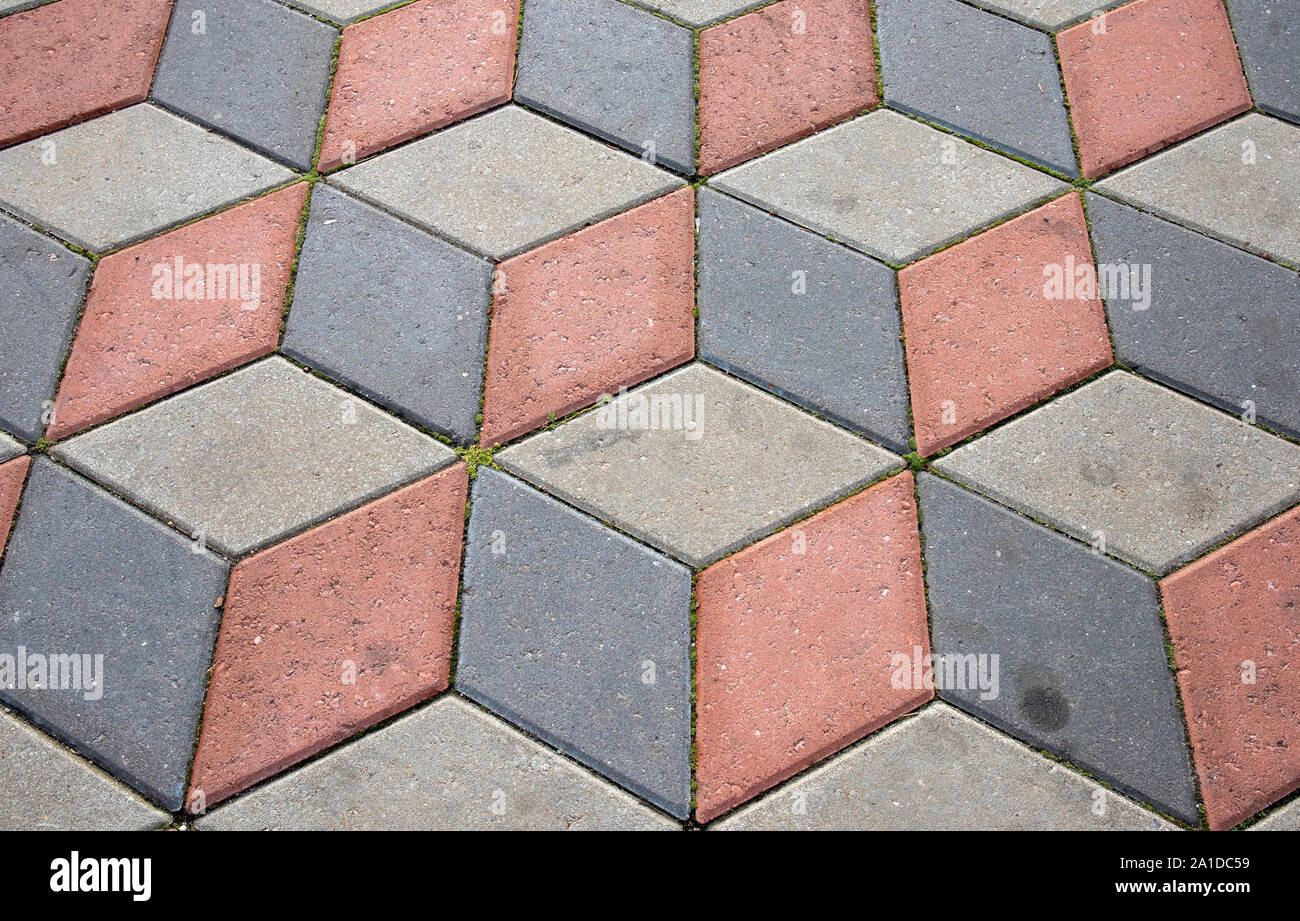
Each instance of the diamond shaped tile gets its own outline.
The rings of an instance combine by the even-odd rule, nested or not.
[[[0,200],[21,215],[92,251],[105,251],[283,183],[295,176],[290,170],[147,103],[124,109],[0,151]]]
[[[630,0],[635,4],[660,13],[692,26],[702,26],[726,17],[730,17],[762,4],[765,0]]]
[[[906,263],[999,219],[1025,209],[1039,199],[1066,188],[1064,184],[1041,173],[891,111],[881,110],[828,130],[721,174],[711,184],[812,229],[893,263]]]
[[[912,475],[906,471],[705,569],[698,579],[697,684],[697,819],[708,821],[932,698],[931,689],[894,682],[895,657],[929,653],[926,606]]]
[[[27,651],[28,670],[18,668],[1,683],[0,701],[19,710],[168,809],[180,808],[220,613],[217,604],[227,582],[227,565],[161,524],[44,457],[35,462],[0,577],[0,649]],[[37,656],[45,656],[49,668],[59,659],[57,689],[53,669],[37,688],[30,683]]]
[[[1294,190],[1300,182],[1300,128],[1255,112],[1131,167],[1099,183],[1095,188],[1170,220],[1270,258],[1284,260],[1292,266],[1300,265],[1300,210],[1295,207]]]
[[[270,358],[64,442],[55,449],[56,456],[224,552],[239,555],[451,463],[455,454],[445,446],[279,358]]]
[[[1054,31],[1107,8],[1122,4],[1128,0],[978,0],[976,5],[1011,16],[1028,24]]]
[[[464,579],[456,685],[457,689],[680,818],[687,816],[690,797],[690,631],[691,579],[689,570],[504,474],[481,468],[473,490]]]
[[[1260,423],[1300,438],[1300,294],[1300,277],[1293,271],[1109,199],[1088,194],[1089,218],[1099,263],[1132,272],[1132,267],[1150,266],[1150,289],[1135,297],[1120,290],[1106,305],[1118,359],[1126,366],[1238,415],[1253,410]]]
[[[694,566],[703,566],[775,530],[809,510],[833,501],[900,465],[900,458],[703,365],[694,363],[620,396],[553,430],[532,437],[496,455],[503,467]]]
[[[1235,36],[1256,105],[1265,112],[1300,123],[1300,53],[1300,21],[1293,10],[1275,0],[1226,0]]]
[[[332,181],[472,250],[495,259],[503,258],[667,192],[681,183],[670,174],[518,107],[508,106],[343,171]]]
[[[448,696],[263,787],[197,821],[198,828],[217,830],[297,829],[302,830],[380,830],[479,829],[558,830],[574,829],[669,830],[679,827],[631,797],[463,700]]]
[[[0,462],[6,461],[11,458],[23,453],[26,449],[23,444],[9,437],[0,431]]]
[[[883,264],[703,186],[699,191],[698,270],[699,349],[702,359],[905,454],[909,449],[907,389],[894,272]]]
[[[313,191],[311,213],[298,264],[292,306],[286,323],[284,352],[403,416],[466,443],[474,439],[481,392],[492,270],[491,264],[398,219],[321,183]]]
[[[360,17],[368,15],[393,5],[392,0],[292,0],[290,5],[341,24],[347,23]]]
[[[1168,664],[1156,586],[1153,579],[945,480],[924,474],[919,483],[934,652],[944,666],[934,668],[941,697],[1039,749],[1044,749],[1124,792],[1188,823],[1197,823],[1196,794],[1172,673]]]
[[[1300,499],[1300,448],[1135,375],[1115,371],[959,449],[936,462],[936,468],[990,496],[1160,575]]]
[[[27,473],[32,459],[24,456],[0,463],[0,555],[2,555],[6,545]],[[0,458],[5,455],[0,450]]]

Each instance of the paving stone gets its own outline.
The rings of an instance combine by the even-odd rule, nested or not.
[[[949,707],[937,703],[887,729],[853,749],[715,826],[720,830],[1169,830],[1176,827],[1117,795]]]
[[[1011,16],[1028,24],[1054,31],[1107,8],[1119,5],[1127,0],[1040,0],[975,0],[979,6]]]
[[[518,21],[518,0],[423,0],[344,28],[320,156],[320,168],[325,171],[357,160],[510,100],[513,79]]]
[[[877,26],[886,101],[893,106],[1072,177],[1079,175],[1051,37],[954,0],[880,0],[877,6]]]
[[[228,555],[239,555],[452,463],[454,452],[363,402],[278,358],[270,358],[69,440],[54,448],[56,456]]]
[[[0,431],[0,462],[6,461],[11,458],[23,453],[26,449],[23,444],[9,437]]]
[[[504,468],[695,567],[706,565],[774,531],[808,511],[838,499],[901,465],[898,457],[805,414],[764,393],[700,364],[691,364],[623,395],[595,410],[500,452],[495,458]]]
[[[697,820],[708,821],[933,698],[931,689],[895,681],[895,656],[929,652],[926,604],[912,475],[906,471],[706,569],[698,580]]]
[[[872,107],[879,103],[868,0],[784,0],[700,33],[699,99],[700,119],[700,173],[711,174],[798,139]]]
[[[1273,0],[1226,0],[1237,44],[1256,106],[1269,113],[1300,123],[1300,56],[1296,53],[1300,45],[1300,23],[1293,11]]]
[[[518,107],[509,106],[340,172],[334,183],[367,198],[474,251],[499,260],[668,192],[681,184],[668,173]]]
[[[474,485],[466,554],[456,689],[676,816],[686,818],[690,807],[691,691],[690,633],[691,575],[687,569],[501,473],[481,467]]]
[[[1300,787],[1300,642],[1294,613],[1300,600],[1300,509],[1294,509],[1165,579],[1161,585],[1189,729],[1210,828],[1230,828]]]
[[[475,438],[481,391],[493,266],[429,234],[320,183],[315,188],[284,339],[284,352],[403,416],[465,443]]]
[[[319,124],[327,99],[336,29],[270,0],[181,0],[175,5],[153,87],[151,98],[204,124],[230,135],[248,145],[305,171],[311,168]],[[197,15],[202,13],[203,31],[196,33]]]
[[[1300,266],[1300,211],[1294,207],[1294,190],[1300,179],[1300,129],[1256,112],[1140,163],[1098,184],[1097,189],[1170,220],[1267,257]]]
[[[0,711],[0,785],[6,792],[0,800],[0,829],[8,831],[51,830],[74,831],[143,831],[165,826],[172,820],[170,815],[157,809],[129,790],[94,769],[39,732],[33,730],[6,712]]]
[[[89,261],[13,219],[0,214],[0,326],[5,332],[0,344],[0,425],[34,443],[45,428],[44,418],[54,397],[59,371],[75,330],[90,271]]]
[[[46,437],[54,441],[248,362],[275,350],[307,184],[302,182],[100,259],[60,385]]]
[[[525,6],[515,99],[649,159],[686,174],[695,173],[695,99],[694,32],[617,0],[533,0]]]
[[[1059,34],[1056,39],[1084,176],[1093,179],[1247,110],[1252,104],[1222,0],[1138,0],[1106,14],[1103,20],[1079,24]]]
[[[1293,800],[1291,803],[1275,811],[1262,821],[1251,827],[1252,831],[1300,831],[1300,800]]]
[[[393,0],[292,0],[292,6],[328,19],[333,22],[343,24],[393,5]]]
[[[0,152],[0,200],[22,216],[87,249],[100,252],[149,236],[157,231],[266,190],[293,178],[293,172],[153,106],[139,104]]]
[[[1112,357],[1104,310],[1092,286],[1090,292],[1075,282],[1093,277],[1092,254],[1082,205],[1078,194],[1070,194],[909,266],[898,273],[917,448],[921,455],[931,455],[1111,365]]]
[[[21,456],[0,464],[0,558],[5,548],[24,483],[30,464],[30,457]]]
[[[891,111],[881,110],[833,128],[717,176],[711,184],[879,258],[898,264],[909,262],[986,225],[1025,209],[1048,194],[1066,190],[1064,183]]]
[[[1253,408],[1259,422],[1300,438],[1300,405],[1294,397],[1300,388],[1300,277],[1292,271],[1101,196],[1087,196],[1093,241],[1101,264],[1124,268],[1150,266],[1149,300],[1122,296],[1122,291],[1107,300],[1109,319],[1119,360],[1131,368],[1239,415]]]
[[[695,213],[692,189],[683,189],[501,263],[496,279],[481,440],[485,444],[504,442],[540,426],[550,417],[560,417],[693,358],[695,347],[694,285]]]
[[[1116,556],[1161,575],[1300,499],[1300,448],[1136,376],[1117,370],[937,460],[935,468],[1012,507],[1018,508]]]
[[[0,45],[7,50],[0,67],[0,147],[31,138],[68,124],[143,100],[147,95],[170,12],[172,0],[117,0],[109,5],[96,0],[63,0],[0,21]]]
[[[226,586],[227,567],[220,559],[46,458],[35,460],[0,576],[0,649],[26,649],[28,670],[38,669],[33,656],[66,657],[58,689],[51,673],[43,687],[0,687],[0,699],[171,811],[181,804],[220,613],[216,605]]]
[[[735,15],[762,4],[766,0],[630,0],[638,5],[657,12],[693,26],[702,26],[726,17]]]
[[[1190,824],[1198,824],[1195,785],[1173,678],[1168,662],[1155,582],[1147,576],[938,477],[923,475],[919,482],[934,651],[942,664],[934,667],[939,696],[1037,748],[1051,752],[1120,791]]]
[[[257,790],[196,821],[199,829],[224,830],[296,829],[305,830],[472,830],[675,830],[678,826],[623,792],[574,765],[505,724],[461,700],[448,696]]]
[[[457,465],[240,562],[234,569],[226,599],[187,804],[191,811],[199,811],[447,688],[456,607],[467,482],[464,465]]]
[[[6,15],[28,9],[43,2],[43,0],[0,0],[0,15]]]
[[[852,428],[902,454],[909,451],[908,401],[894,271],[873,260],[703,186],[699,191],[698,274],[699,348],[702,359],[795,402],[843,426]]]

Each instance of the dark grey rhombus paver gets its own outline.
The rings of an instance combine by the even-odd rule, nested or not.
[[[526,485],[493,470],[482,467],[474,484],[464,572],[456,689],[677,816],[685,819],[690,806],[690,645],[691,571]]]
[[[690,175],[695,172],[694,34],[688,29],[616,0],[531,0],[525,5],[515,92],[515,99],[609,140],[641,156]]]
[[[21,646],[27,655],[29,685],[0,689],[0,698],[169,810],[180,809],[220,616],[216,601],[224,594],[229,570],[223,561],[135,509],[47,459],[36,459],[0,574],[0,648],[16,656]],[[44,688],[30,687],[31,666],[35,655],[61,657],[59,690],[51,672]],[[88,660],[93,667],[76,678],[74,669]],[[99,673],[95,687],[88,687],[90,671]],[[93,663],[102,655],[102,671]]]
[[[46,404],[54,399],[59,372],[76,326],[89,272],[89,261],[17,221],[0,214],[0,404],[0,426],[32,443],[44,433]]]
[[[1300,14],[1295,4],[1270,0],[1226,0],[1233,29],[1253,98],[1259,109],[1300,123]]]
[[[13,716],[0,711],[0,789],[5,793],[0,799],[0,830],[56,830],[79,831],[110,830],[126,831],[155,829],[170,823],[171,817],[95,769],[41,733],[32,729]]]
[[[1300,447],[1152,382],[1123,371],[1114,371],[954,451],[933,464],[939,471],[1119,557],[1161,575],[1300,500]]]
[[[251,147],[285,161],[302,170],[310,169],[321,115],[326,104],[331,59],[338,32],[326,24],[270,0],[182,0],[175,5],[154,80],[152,98],[208,126],[224,131]]]
[[[1106,303],[1117,359],[1127,366],[1240,416],[1253,410],[1258,422],[1300,438],[1300,275],[1236,248],[1091,193],[1087,197],[1091,235],[1099,265],[1117,271],[1150,271],[1149,299],[1117,291]]]
[[[619,789],[570,762],[470,703],[449,695],[234,800],[196,821],[197,828],[211,830],[673,830],[680,827]]]
[[[861,432],[902,454],[909,451],[908,401],[894,270],[851,250],[705,187],[698,191],[698,266],[699,354],[702,359],[794,401],[831,420]]]
[[[886,102],[891,105],[1072,177],[1079,175],[1051,36],[953,0],[881,0],[876,4],[877,31]]]
[[[401,415],[466,443],[476,436],[493,265],[322,183],[315,187],[284,340],[285,352]]]
[[[938,702],[916,715],[904,719],[712,827],[724,830],[1175,830],[1176,826],[952,708]]]
[[[924,533],[933,651],[936,657],[936,692],[944,699],[1040,749],[1047,750],[1118,789],[1188,823],[1197,823],[1195,785],[1173,677],[1166,655],[1157,586],[1151,578],[939,477],[922,474],[917,480]]]

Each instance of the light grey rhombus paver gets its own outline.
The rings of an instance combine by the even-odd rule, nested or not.
[[[1006,14],[1027,23],[1053,32],[1079,21],[1101,10],[1119,5],[1130,0],[1052,0],[973,0],[975,5]]]
[[[261,787],[197,820],[200,830],[676,830],[678,826],[614,786],[588,773],[465,701],[449,696]]]
[[[494,260],[504,258],[660,195],[682,184],[668,172],[518,107],[509,105],[335,174],[332,182]]]
[[[1255,831],[1300,831],[1300,798],[1274,811],[1263,820],[1250,828]]]
[[[289,5],[310,13],[316,14],[336,23],[346,24],[360,17],[394,5],[394,0],[290,0]]]
[[[1170,823],[946,705],[934,704],[915,716],[903,720],[712,827],[721,830],[1175,830]]]
[[[25,452],[25,448],[23,444],[11,438],[2,432],[0,432],[0,463],[4,462]]]
[[[691,695],[690,643],[691,573],[687,568],[500,472],[481,468],[474,485],[464,574],[456,688],[500,715],[678,817],[687,818],[690,809]]]
[[[291,170],[151,105],[142,103],[0,151],[0,201],[22,216],[91,251],[104,251],[151,235],[157,231],[282,184],[296,175]]]
[[[1296,202],[1296,190],[1300,185],[1300,128],[1254,112],[1121,171],[1096,185],[1096,189],[1161,216],[1259,254],[1300,266],[1300,209]]]
[[[1160,575],[1300,500],[1300,447],[1151,382],[1117,370],[937,460],[934,467],[989,496]]]
[[[718,175],[711,184],[802,225],[897,265],[906,263],[1068,188],[1061,181],[892,111],[880,110],[833,128]]]
[[[631,0],[636,4],[693,26],[700,26],[733,16],[763,4],[768,0]]]
[[[4,712],[0,712],[0,787],[5,793],[0,799],[0,830],[133,831],[159,828],[171,822],[171,816],[154,807],[134,793],[73,755],[47,737]]]
[[[825,505],[901,465],[899,457],[817,419],[757,389],[696,362],[642,386],[556,428],[529,438],[495,456],[504,468],[695,567],[705,565],[772,532],[810,510]]]
[[[685,174],[695,173],[695,105],[694,32],[616,0],[531,0],[525,5],[515,99]]]
[[[62,443],[54,451],[59,458],[229,555],[244,553],[450,464],[456,458],[452,450],[351,395],[279,358],[268,359]]]

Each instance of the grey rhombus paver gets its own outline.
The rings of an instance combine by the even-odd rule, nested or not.
[[[877,32],[886,101],[891,105],[1072,177],[1078,173],[1052,37],[954,0],[880,0],[876,5]]]
[[[1193,774],[1173,676],[1167,660],[1158,589],[1152,578],[941,478],[924,473],[918,479],[934,654],[954,666],[934,669],[954,682],[937,690],[941,697],[1035,747],[1051,752],[1123,792],[1193,825],[1198,822]],[[969,661],[983,667],[981,685],[965,667]]]
[[[454,697],[448,695],[430,705],[243,796],[197,820],[199,829],[226,830],[489,830],[676,830],[678,826],[617,788],[574,765],[495,718]]]
[[[0,426],[34,443],[44,433],[46,403],[54,399],[59,372],[76,327],[90,269],[90,261],[13,219],[0,215],[0,353]]]
[[[1004,13],[1029,24],[1051,31],[1055,31],[1079,21],[1101,10],[1119,5],[1130,0],[1053,0],[971,0],[978,6]]]
[[[916,715],[902,720],[795,781],[713,826],[720,830],[1174,830],[1176,826],[952,708],[938,702]]]
[[[313,192],[308,226],[299,262],[283,346],[285,353],[402,415],[465,443],[476,437],[493,265],[428,233],[320,183]]]
[[[1092,193],[1087,196],[1090,231],[1099,264],[1128,270],[1150,266],[1149,301],[1119,293],[1107,299],[1107,311],[1117,359],[1126,366],[1240,416],[1253,406],[1258,422],[1300,438],[1300,275],[1250,253]]]
[[[694,32],[616,0],[531,0],[525,5],[515,92],[517,101],[552,114],[560,119],[686,174],[695,173],[695,103]]]
[[[294,172],[150,104],[139,104],[0,151],[0,200],[20,215],[91,251],[104,251],[274,187],[294,177]]]
[[[172,816],[151,805],[131,791],[93,768],[50,739],[0,710],[0,787],[5,793],[0,799],[0,830],[59,830],[76,831],[109,830],[127,831],[155,829],[168,824]]]
[[[1265,256],[1300,266],[1300,210],[1296,203],[1296,190],[1300,185],[1300,128],[1257,113],[1251,113],[1119,172],[1096,185],[1097,190],[1132,203],[1145,210]]]
[[[1300,122],[1300,20],[1295,5],[1273,0],[1226,0],[1233,29],[1253,98],[1260,109],[1295,122]]]
[[[0,431],[0,462],[4,462],[25,452],[25,448],[23,444],[11,438],[4,433]]]
[[[270,358],[59,444],[54,452],[59,458],[228,554],[244,553],[450,464],[456,456],[449,448],[354,397],[279,358]]]
[[[772,532],[810,510],[825,505],[901,465],[901,458],[697,362],[642,386],[556,428],[527,439],[495,456],[504,468],[695,567],[705,565]]]
[[[935,463],[935,468],[1014,508],[1020,509],[1108,552],[1161,575],[1300,500],[1300,447],[1142,378],[1116,370],[960,448]]]
[[[1296,799],[1273,812],[1260,822],[1251,827],[1251,830],[1260,831],[1300,831],[1300,799]]]
[[[1027,209],[1037,201],[1067,189],[1061,181],[892,111],[880,110],[825,131],[723,173],[711,180],[711,184],[811,229],[896,264],[907,263],[998,220]]]
[[[307,12],[316,14],[337,23],[346,24],[358,18],[395,5],[394,0],[288,0],[290,5]]]
[[[694,26],[701,26],[735,15],[763,4],[768,0],[631,0],[636,4]]]
[[[15,708],[168,809],[180,809],[220,616],[216,603],[227,587],[228,565],[151,518],[44,457],[35,460],[0,574],[0,647],[16,657],[21,646],[32,664],[35,656],[74,656],[81,667],[81,681],[72,681],[64,670],[56,691],[53,672],[40,688],[18,684],[0,690],[0,701]]]
[[[887,266],[704,186],[698,193],[698,268],[699,354],[702,359],[785,397],[833,421],[863,433],[896,451],[907,453],[911,434],[895,272]]]
[[[332,53],[339,32],[327,25],[270,0],[182,0],[175,5],[153,83],[152,98],[208,126],[220,129],[251,147],[284,160],[304,171],[311,168],[319,122],[326,104]],[[195,12],[204,13],[204,31],[193,30]]]
[[[500,472],[482,468],[474,484],[464,572],[456,689],[682,819],[689,814],[691,769],[691,573],[687,568]]]
[[[0,15],[6,15],[12,13],[21,11],[36,6],[44,0],[0,0]]]
[[[668,172],[516,106],[507,106],[351,167],[335,175],[331,181],[476,252],[495,259],[504,258],[658,196],[682,184]]]

